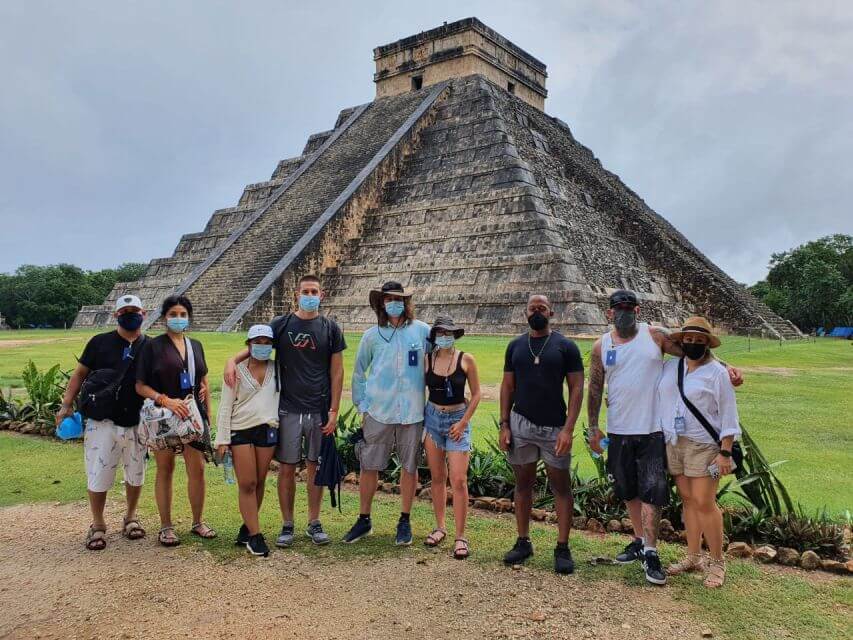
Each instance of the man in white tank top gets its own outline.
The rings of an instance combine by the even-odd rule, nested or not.
[[[625,564],[638,560],[642,561],[647,581],[661,586],[667,582],[656,549],[661,510],[668,503],[669,490],[666,472],[665,440],[654,419],[655,394],[662,369],[664,352],[679,357],[683,355],[679,345],[671,341],[665,329],[636,321],[640,310],[636,295],[632,291],[616,290],[610,296],[607,316],[615,330],[606,333],[594,343],[591,355],[589,388],[587,401],[590,444],[594,451],[602,453],[601,441],[604,435],[599,428],[599,416],[605,383],[607,387],[607,434],[609,439],[607,469],[616,496],[625,501],[634,530],[635,539],[616,558],[616,562]],[[734,385],[742,382],[739,371],[728,368]]]

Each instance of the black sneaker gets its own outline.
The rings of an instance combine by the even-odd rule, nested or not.
[[[244,523],[240,528],[238,532],[237,536],[235,540],[235,546],[244,546],[248,542],[249,538],[249,532],[247,527]]]
[[[624,550],[615,557],[614,562],[618,564],[628,564],[643,559],[643,540],[635,539],[626,546]]]
[[[246,546],[247,550],[253,555],[267,557],[269,556],[269,549],[262,534],[258,533],[249,537]]]
[[[412,544],[413,535],[410,521],[406,520],[400,520],[397,525],[395,545],[400,546],[408,546]]]
[[[372,522],[370,518],[363,518],[359,517],[356,522],[344,537],[342,542],[351,544],[372,533]]]
[[[533,549],[531,541],[527,539],[518,538],[515,544],[511,550],[505,554],[503,560],[505,564],[510,565],[520,564],[533,555]]]
[[[665,585],[667,580],[666,574],[662,568],[660,560],[657,551],[649,550],[643,555],[642,565],[645,571],[645,576],[647,581],[652,584],[659,585]]]
[[[569,548],[558,548],[560,547],[554,549],[554,569],[557,574],[572,574],[574,571],[574,562]]]

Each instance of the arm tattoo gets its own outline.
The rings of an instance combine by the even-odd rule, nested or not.
[[[669,331],[662,327],[650,327],[651,332],[664,353],[675,356],[680,357],[684,355],[680,345],[671,340]]]
[[[598,429],[599,416],[601,405],[605,378],[603,364],[601,359],[600,350],[597,354],[595,347],[594,347],[591,354],[590,365],[590,374],[587,403],[589,429]]]

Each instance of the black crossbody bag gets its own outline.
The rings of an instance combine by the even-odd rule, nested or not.
[[[691,403],[684,393],[684,357],[679,359],[678,368],[678,388],[682,399],[685,405],[705,429],[714,440],[719,447],[721,442],[716,431],[697,407]],[[732,447],[732,459],[738,469],[742,468],[743,455],[743,451],[739,441],[734,441]]]
[[[131,365],[139,353],[146,340],[146,336],[142,335],[132,344],[129,356],[117,369],[100,369],[90,372],[82,384],[78,399],[78,408],[81,414],[87,418],[97,420],[113,419],[115,414],[117,401],[126,375]]]

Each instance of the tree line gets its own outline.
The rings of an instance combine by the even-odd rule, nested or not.
[[[853,236],[841,234],[835,234],[809,242],[785,252],[772,254],[766,279],[755,283],[749,290],[778,314],[790,320],[802,330],[809,331],[821,327],[828,330],[837,326],[853,326]]]
[[[0,315],[4,316],[8,325],[13,328],[46,327],[60,328],[71,325],[81,305],[101,304],[117,282],[137,281],[144,273],[148,265],[140,263],[125,263],[117,267],[88,272],[72,264],[61,264],[45,266],[23,265],[11,274],[0,274]]]

